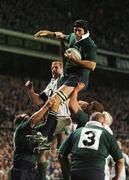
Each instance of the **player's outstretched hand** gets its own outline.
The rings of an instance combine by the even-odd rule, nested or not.
[[[55,32],[55,35],[57,39],[64,39],[65,36],[66,35],[61,32]]]
[[[33,84],[29,79],[25,84],[25,86],[26,90],[30,90],[31,92],[33,89]]]
[[[38,31],[35,35],[34,33],[34,38],[36,38],[37,40],[37,38],[46,36],[51,35],[55,35],[55,32],[50,31],[46,30],[40,30],[42,31]]]

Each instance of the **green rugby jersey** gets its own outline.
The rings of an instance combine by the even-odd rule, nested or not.
[[[75,34],[73,33],[69,34],[71,35],[67,35],[66,34],[65,39],[68,43],[69,48],[74,48],[78,50],[81,54],[83,60],[88,60],[95,61],[95,63],[97,58],[96,51],[96,45],[93,40],[89,37],[82,39],[81,40],[76,42]],[[73,73],[77,73],[82,75],[86,77],[87,79],[89,76],[90,70],[76,64],[70,61],[67,61],[66,64],[65,68],[66,74]]]
[[[59,152],[65,156],[66,156],[70,153],[72,153],[71,166],[71,170],[89,169],[89,168],[93,169],[97,169],[104,172],[105,163],[105,159],[109,154],[113,157],[114,161],[115,161],[122,158],[122,153],[117,144],[116,140],[109,132],[105,130],[99,122],[93,121],[89,121],[86,126],[78,129],[71,133],[71,134],[65,142],[61,145]]]
[[[76,127],[80,128],[78,127],[84,127],[85,125],[89,120],[89,115],[82,110],[78,110],[78,111],[79,112],[75,113],[74,118],[75,122],[79,125]]]
[[[36,157],[33,153],[33,151],[30,147],[28,142],[27,141],[26,135],[30,134],[32,133],[32,129],[30,124],[30,120],[25,120],[27,121],[22,121],[21,123],[17,125],[15,130],[13,139],[14,143],[14,153],[13,162],[15,163],[17,161],[24,160],[29,162],[35,165],[36,161]]]

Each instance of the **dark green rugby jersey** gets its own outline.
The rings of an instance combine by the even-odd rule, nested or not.
[[[80,128],[78,127],[84,127],[85,125],[89,120],[89,115],[82,110],[78,110],[78,111],[79,112],[75,113],[74,118],[75,122],[79,125],[76,127]]]
[[[89,168],[93,169],[97,169],[103,172],[104,172],[105,163],[105,159],[109,154],[113,157],[114,161],[115,161],[122,158],[122,153],[118,146],[118,145],[115,138],[107,131],[103,128],[102,127],[100,123],[93,121],[92,120],[92,124],[94,122],[95,125],[86,125],[85,127],[81,128],[78,129],[71,133],[71,134],[65,142],[61,145],[59,152],[65,156],[66,156],[70,153],[72,153],[71,168],[71,170],[90,169]]]
[[[97,58],[97,54],[96,52],[97,50],[96,45],[93,40],[89,37],[83,39],[77,42],[76,41],[75,34],[73,33],[69,35],[67,35],[66,34],[65,39],[68,43],[68,47],[70,48],[74,48],[78,50],[81,54],[82,58],[82,60],[90,60],[96,62]],[[70,61],[67,61],[66,64],[65,68],[66,74],[75,73],[76,73],[83,76],[87,78],[89,77],[90,70],[87,69],[74,63]]]
[[[30,120],[25,120],[27,121],[22,121],[18,126],[17,124],[14,134],[14,139],[13,137],[14,145],[14,153],[13,162],[19,161],[20,160],[24,160],[29,162],[35,165],[36,161],[36,158],[34,154],[33,155],[33,151],[30,147],[28,142],[27,141],[26,135],[27,135],[32,133],[32,129],[30,125]]]

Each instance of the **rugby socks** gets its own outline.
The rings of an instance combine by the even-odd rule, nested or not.
[[[45,162],[42,162],[38,164],[37,164],[39,176],[40,178],[40,180],[47,180],[46,176],[47,168],[48,164],[47,161],[43,161]]]
[[[55,132],[56,127],[57,123],[57,113],[53,111],[49,111],[48,115],[47,120],[42,130],[42,133],[43,135],[48,137],[48,141],[52,141],[54,132]]]
[[[69,180],[70,178],[70,164],[68,159],[64,157],[63,158],[59,158],[59,161],[61,165],[62,175],[64,180]]]

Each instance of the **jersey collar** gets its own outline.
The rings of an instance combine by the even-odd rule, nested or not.
[[[101,127],[103,128],[103,126],[100,122],[94,121],[90,121],[86,123],[86,127],[87,125],[91,125]]]
[[[88,30],[87,33],[83,35],[81,39],[78,41],[75,42],[77,43],[89,37],[90,34]]]
[[[88,30],[87,33],[82,36],[81,40],[84,39],[88,38],[90,34]]]

